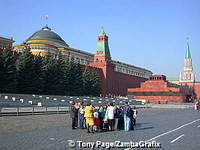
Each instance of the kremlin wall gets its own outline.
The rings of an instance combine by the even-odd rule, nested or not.
[[[144,99],[150,102],[159,102],[163,103],[174,102],[185,102],[195,98],[200,99],[200,82],[195,82],[195,76],[193,72],[192,62],[192,58],[190,52],[189,45],[187,42],[186,55],[184,61],[184,70],[180,74],[180,78],[177,80],[169,80],[163,75],[152,75],[152,72],[146,69],[114,60],[111,58],[111,54],[109,48],[108,37],[103,28],[100,33],[97,37],[97,46],[95,54],[89,53],[83,50],[79,50],[71,47],[56,33],[51,30],[47,25],[40,30],[36,32],[32,35],[20,45],[14,47],[14,51],[21,53],[27,44],[30,47],[31,51],[34,55],[39,55],[44,56],[48,53],[54,56],[60,53],[63,59],[70,59],[72,58],[81,65],[84,70],[88,70],[93,71],[98,73],[101,81],[102,96],[126,96],[128,95],[135,99]],[[0,41],[2,43],[7,43],[8,40],[5,42]],[[10,40],[10,43],[13,43],[13,40]]]
[[[98,72],[101,82],[102,96],[127,96],[127,88],[132,88],[139,87],[141,82],[148,80],[149,75],[153,73],[146,69],[138,67],[132,65],[117,61],[111,59],[111,55],[110,53],[108,41],[108,37],[103,29],[101,31],[97,38],[97,47],[95,55],[84,51],[69,47],[69,46],[58,34],[54,32],[47,26],[36,32],[32,35],[20,45],[14,47],[14,50],[18,52],[22,52],[26,45],[30,46],[31,52],[35,55],[39,55],[44,56],[48,53],[54,55],[60,53],[63,59],[68,59],[74,58],[75,61],[81,64],[84,69],[88,69],[92,71]]]

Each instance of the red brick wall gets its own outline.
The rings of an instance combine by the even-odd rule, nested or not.
[[[102,71],[100,74],[102,81],[102,94],[105,95],[113,95],[117,96],[119,95],[123,96],[127,95],[127,91],[129,87],[130,88],[140,87],[140,83],[145,81],[148,79],[144,78],[135,76],[122,73],[118,72],[117,72],[113,69],[116,67],[112,64],[107,63],[103,62],[92,62],[90,65],[94,67],[97,67],[101,69]],[[102,75],[103,73],[103,77]]]
[[[187,83],[187,85],[194,88],[197,100],[198,99],[200,99],[200,83]]]
[[[183,85],[187,85],[192,88],[194,88],[197,100],[198,99],[200,99],[200,83],[184,82],[181,82],[178,84]]]
[[[106,94],[111,93],[115,95],[123,95],[123,96],[127,95],[127,92],[128,88],[133,88],[140,87],[141,82],[143,82],[147,80],[146,78],[139,77],[118,72],[115,71],[111,69],[108,69],[108,74],[106,79],[107,83],[107,91],[108,93]]]
[[[195,87],[194,87],[197,98],[198,99],[200,99],[200,83],[195,83]]]
[[[161,103],[170,102],[184,102],[185,100],[185,96],[134,96],[134,99],[144,99],[148,101],[149,102],[159,102],[160,100]]]

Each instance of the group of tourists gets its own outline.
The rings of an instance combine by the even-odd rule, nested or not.
[[[90,102],[86,102],[86,107],[84,102],[78,103],[72,102],[71,104],[70,111],[70,115],[72,119],[72,129],[80,128],[83,129],[87,129],[87,133],[91,133],[103,131],[124,130],[126,131],[133,130],[136,123],[136,119],[137,113],[136,107],[131,107],[126,101],[124,106],[114,106],[114,104],[110,102],[106,104],[99,107],[96,107],[92,106]]]

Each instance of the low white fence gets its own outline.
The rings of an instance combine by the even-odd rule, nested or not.
[[[33,114],[31,115],[35,114],[48,113],[65,113],[69,111],[69,107],[60,107],[62,106],[54,107],[42,107],[35,106],[31,107],[1,107],[0,110],[0,114],[1,116],[6,115],[18,115]]]

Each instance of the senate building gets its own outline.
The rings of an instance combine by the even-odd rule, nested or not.
[[[48,53],[52,54],[54,55],[59,53],[61,54],[63,58],[73,57],[75,60],[81,64],[86,65],[93,61],[94,59],[94,54],[81,50],[75,48],[71,48],[62,38],[49,27],[45,26],[40,30],[35,32],[20,45],[19,46],[15,46],[15,51],[22,52],[24,48],[25,44],[26,45],[30,46],[32,54],[44,56]],[[152,74],[152,72],[146,69],[138,67],[128,64],[114,60],[111,60],[114,65],[115,63],[115,71],[120,72],[131,75],[147,78]],[[106,53],[109,52],[110,54],[109,50],[108,41],[106,41],[105,46],[99,42],[97,44],[97,48],[102,49],[106,48]],[[108,37],[103,29],[102,30],[99,35],[100,36],[102,35]]]

